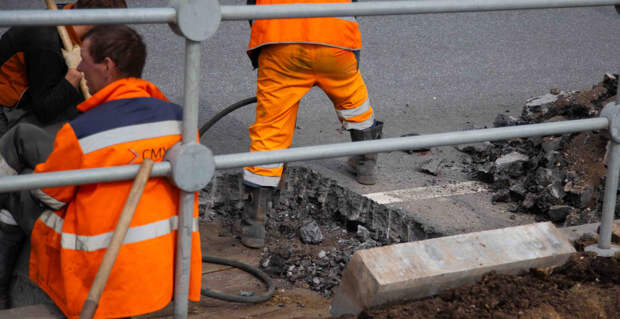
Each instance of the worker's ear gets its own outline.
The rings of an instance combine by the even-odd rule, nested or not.
[[[110,59],[112,58],[106,57],[105,57],[103,61],[103,65],[104,63],[106,67],[106,71],[107,71],[114,68],[115,66],[115,64],[113,60]]]
[[[109,74],[113,76],[117,76],[118,72],[118,69],[114,61],[109,57],[105,57],[103,61],[103,63],[105,66],[105,71]]]

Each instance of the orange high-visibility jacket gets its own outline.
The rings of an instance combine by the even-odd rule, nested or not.
[[[129,181],[48,188],[33,191],[33,195],[54,210],[45,211],[35,224],[31,238],[30,276],[54,301],[67,317],[77,319],[106,250],[133,182]],[[57,134],[53,150],[46,162],[36,166],[35,173],[114,166],[140,163],[145,157],[161,162],[166,151],[182,139],[182,109],[177,105],[170,103],[155,85],[140,79],[128,78],[113,82],[79,105],[78,109],[84,113],[72,122],[65,124]],[[135,316],[161,309],[171,301],[173,294],[174,263],[179,206],[179,191],[165,178],[150,178],[134,215],[124,243],[120,250],[100,301],[96,314],[98,318]],[[189,300],[199,301],[200,296],[201,274],[201,254],[197,220],[198,208],[196,196],[194,211]]]
[[[317,18],[266,19],[255,20],[252,25],[251,36],[248,48],[248,54],[256,67],[256,63],[258,48],[265,45],[281,43],[303,43],[318,44],[351,50],[360,50],[362,45],[360,32],[356,21],[354,17],[321,17]],[[308,3],[350,3],[352,0],[256,0],[257,5],[285,4]]]

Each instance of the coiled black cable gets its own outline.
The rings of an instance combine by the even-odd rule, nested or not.
[[[251,303],[257,303],[265,301],[271,298],[276,290],[272,280],[268,275],[256,268],[243,263],[218,257],[210,256],[203,256],[203,262],[222,265],[226,265],[234,267],[249,273],[262,281],[267,287],[267,292],[261,295],[246,296],[230,295],[215,291],[205,288],[201,290],[201,295],[222,300],[234,302]]]

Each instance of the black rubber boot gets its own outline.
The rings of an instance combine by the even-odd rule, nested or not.
[[[265,224],[267,216],[266,214],[268,209],[269,202],[273,195],[274,190],[270,187],[256,187],[244,186],[244,188],[247,198],[245,202],[241,224],[241,241],[244,246],[251,248],[261,248],[265,246]]]
[[[370,154],[357,155],[349,158],[348,164],[352,172],[356,174],[356,179],[360,184],[371,185],[376,184],[377,179],[376,174],[377,153],[372,153]],[[353,129],[349,130],[352,142],[380,139],[382,136],[383,122],[377,121],[372,127],[362,130],[357,130]]]
[[[19,226],[10,225],[0,222],[0,309],[8,309],[10,305],[9,302],[9,291],[13,270],[23,242],[25,238],[25,234]]]

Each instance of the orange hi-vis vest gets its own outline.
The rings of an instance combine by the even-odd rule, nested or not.
[[[77,318],[95,277],[120,215],[133,182],[129,180],[116,182],[46,188],[32,191],[32,194],[52,209],[45,211],[35,224],[31,237],[30,276],[53,300],[68,318]],[[158,88],[149,82],[134,78],[127,78],[113,82],[79,105],[78,109],[84,113],[61,128],[56,137],[53,151],[45,162],[36,166],[35,173],[104,167],[141,163],[146,157],[161,162],[166,151],[182,139],[182,108],[168,101]],[[134,316],[159,310],[168,304],[173,296],[176,245],[179,205],[179,192],[166,178],[158,177],[149,179],[100,300],[96,314],[96,318],[123,317]],[[189,299],[195,301],[200,300],[201,272],[201,254],[198,227],[198,203],[195,197]]]
[[[316,18],[265,19],[255,20],[252,25],[251,36],[248,48],[248,54],[251,59],[255,59],[256,54],[254,50],[265,45],[281,43],[301,43],[318,44],[351,50],[360,50],[362,45],[360,32],[356,21],[354,17],[318,17]],[[350,3],[350,0],[257,0],[256,5],[286,4],[307,3]]]

